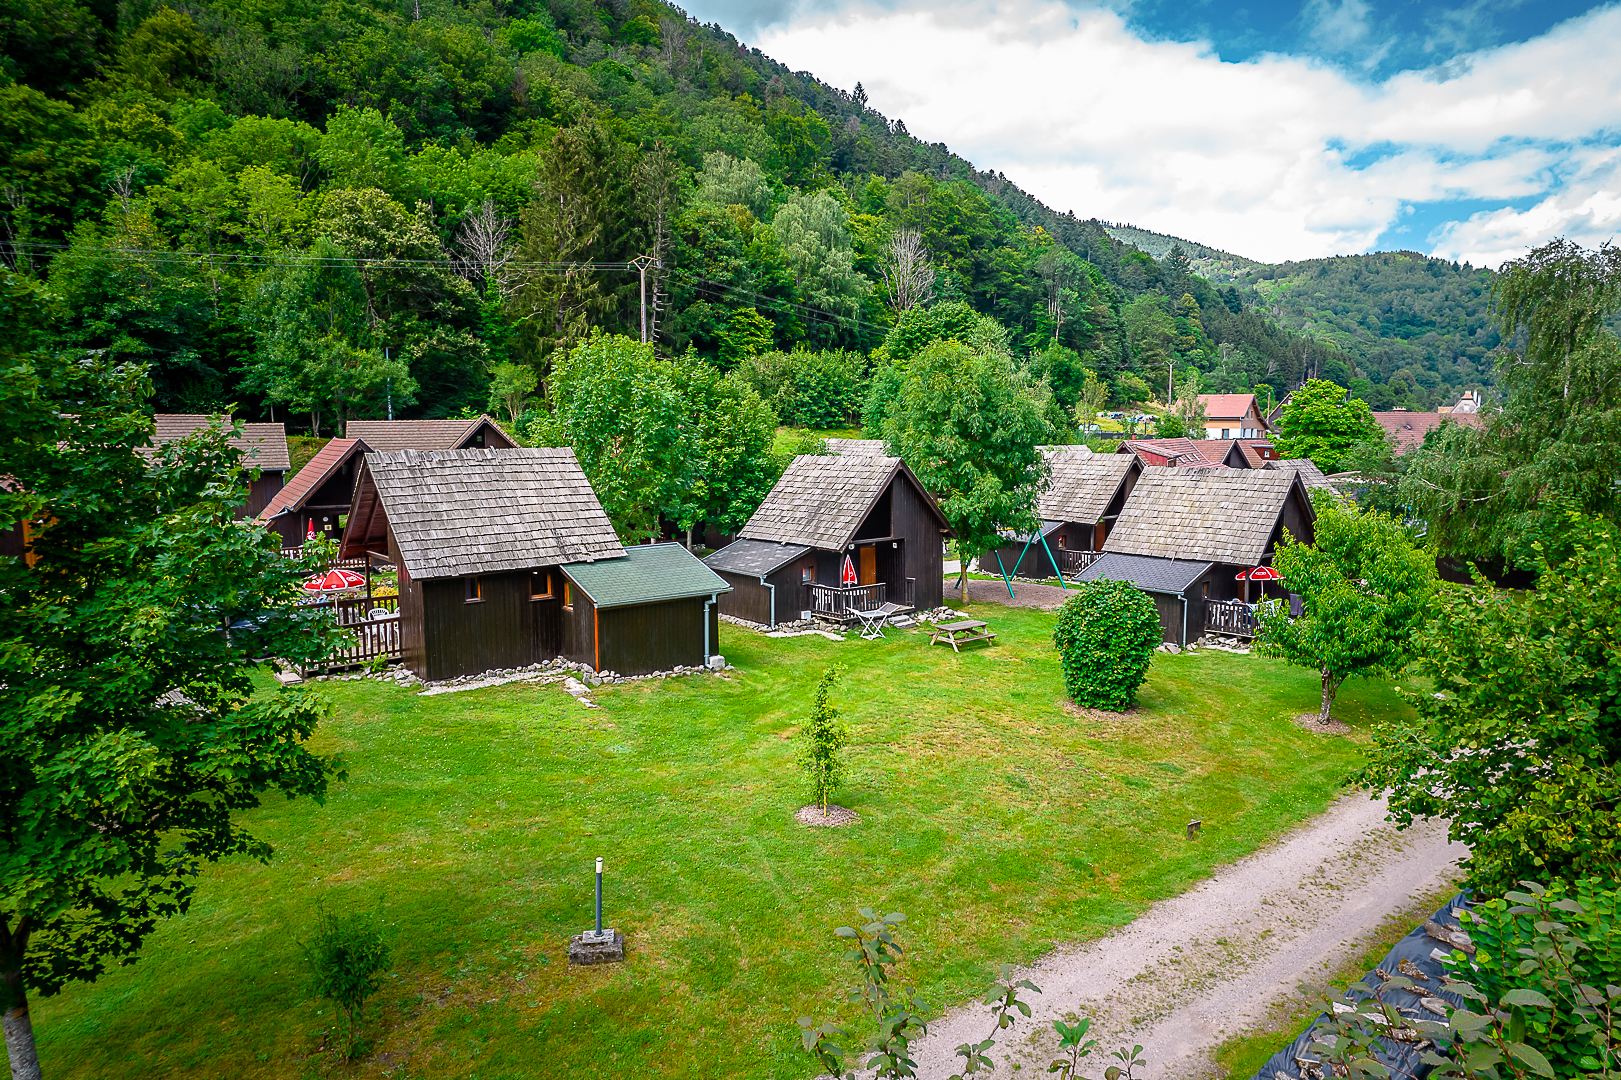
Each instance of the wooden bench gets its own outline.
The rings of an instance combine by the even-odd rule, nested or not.
[[[932,644],[949,643],[955,652],[960,652],[959,645],[984,640],[994,640],[996,636],[985,621],[965,619],[933,625],[930,630]]]

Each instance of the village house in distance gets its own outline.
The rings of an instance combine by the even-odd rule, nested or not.
[[[718,601],[731,587],[678,543],[623,547],[570,448],[370,452],[360,467],[342,544],[344,557],[381,553],[398,569],[401,659],[413,672],[429,682],[562,658],[628,676],[708,663],[718,652]]]
[[[1260,411],[1254,394],[1200,394],[1197,399],[1204,409],[1205,437],[1210,440],[1245,439],[1261,439],[1269,436],[1270,426]]]
[[[768,626],[799,619],[805,612],[837,621],[890,602],[903,609],[928,609],[941,605],[943,592],[943,540],[950,528],[935,502],[900,458],[871,452],[870,446],[856,446],[837,454],[797,456],[732,543],[703,560],[733,588],[720,602],[723,614]],[[855,581],[843,580],[847,558]]]
[[[1183,646],[1204,636],[1205,632],[1247,632],[1247,605],[1266,595],[1279,598],[1287,592],[1254,570],[1268,566],[1285,530],[1300,543],[1313,542],[1315,515],[1304,483],[1294,469],[1145,468],[1103,546],[1104,554],[1078,575],[1080,581],[1107,579],[1130,582],[1151,596],[1159,613],[1164,642]]]

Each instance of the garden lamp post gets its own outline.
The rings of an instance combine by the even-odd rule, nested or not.
[[[588,930],[571,938],[568,945],[568,957],[571,965],[591,965],[622,961],[624,957],[624,938],[616,929],[603,927],[602,906],[604,859],[599,855],[595,861],[594,929]]]

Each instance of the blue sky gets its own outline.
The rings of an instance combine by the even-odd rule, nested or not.
[[[1621,7],[1566,2],[1353,0],[1223,3],[1216,0],[1124,0],[1095,4],[1042,0],[702,0],[688,9],[700,21],[715,21],[783,62],[847,89],[862,81],[874,106],[928,141],[943,141],[982,168],[998,169],[1057,208],[1181,235],[1266,261],[1405,247],[1493,266],[1557,235],[1595,245],[1621,233]]]

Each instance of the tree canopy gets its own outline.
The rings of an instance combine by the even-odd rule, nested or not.
[[[1281,457],[1288,459],[1309,458],[1325,473],[1339,472],[1352,449],[1359,443],[1384,437],[1366,402],[1350,396],[1345,389],[1331,382],[1313,379],[1294,392],[1285,404],[1278,422],[1278,435],[1274,441]]]

